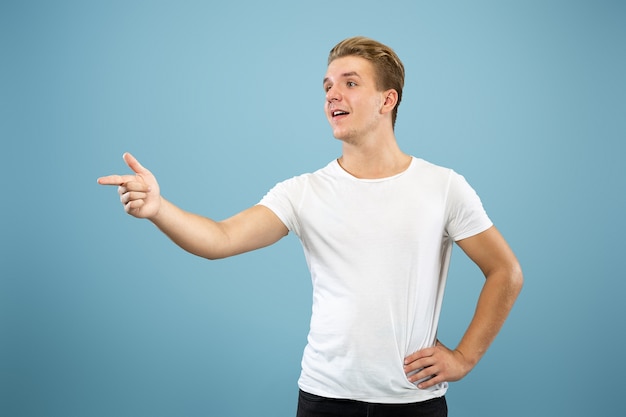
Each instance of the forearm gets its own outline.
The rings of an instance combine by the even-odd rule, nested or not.
[[[208,218],[185,211],[176,206],[162,197],[159,210],[157,214],[149,219],[156,226],[176,244],[183,249],[195,255],[210,259],[214,259],[224,257],[225,252],[224,247],[227,237],[222,226],[217,222]]]
[[[209,259],[216,259],[228,257],[261,248],[274,243],[287,234],[288,230],[278,217],[269,208],[259,205],[253,206],[227,219],[218,222],[205,217],[188,212],[181,209],[161,197],[161,202],[158,212],[149,219],[177,245],[191,253]]]
[[[457,242],[464,251],[480,268],[486,279],[479,297],[474,315],[465,333],[456,349],[452,350],[439,343],[433,347],[422,349],[405,358],[405,371],[412,382],[429,377],[431,378],[417,385],[423,389],[445,381],[449,382],[461,379],[478,363],[497,335],[508,315],[522,287],[523,278],[520,266],[515,256],[494,226],[481,233]],[[410,374],[417,370],[416,374]]]
[[[460,352],[471,367],[475,366],[485,353],[497,335],[506,319],[521,289],[523,280],[521,271],[517,265],[506,270],[498,271],[488,275],[478,300],[475,313],[469,325],[456,350]]]

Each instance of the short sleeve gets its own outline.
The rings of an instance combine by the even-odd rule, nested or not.
[[[462,175],[452,171],[450,177],[448,192],[446,203],[446,229],[447,235],[455,241],[458,241],[478,234],[490,228],[493,224],[488,216],[478,195]]]
[[[299,235],[300,230],[297,217],[297,207],[301,199],[303,182],[303,177],[294,177],[277,184],[265,194],[258,204],[266,207],[274,212],[288,229]]]

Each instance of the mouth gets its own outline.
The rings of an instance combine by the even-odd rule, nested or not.
[[[333,118],[341,116],[345,116],[349,114],[350,113],[342,110],[335,110],[331,112],[331,114]]]

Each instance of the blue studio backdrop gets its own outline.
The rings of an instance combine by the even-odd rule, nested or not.
[[[521,261],[527,282],[509,320],[483,360],[465,379],[449,386],[450,416],[558,416],[617,415],[626,367],[623,353],[626,286],[621,241],[626,232],[625,164],[626,114],[626,3],[619,1],[325,1],[69,1],[0,1],[0,179],[0,417],[200,416],[294,416],[301,354],[306,341],[311,304],[311,286],[300,244],[292,235],[263,250],[220,261],[201,260],[180,250],[149,223],[125,215],[114,188],[96,185],[97,176],[129,172],[120,155],[129,150],[157,176],[164,196],[186,209],[221,220],[254,204],[278,181],[317,169],[340,155],[341,146],[333,137],[324,116],[322,82],[329,49],[347,36],[366,35],[392,46],[406,65],[407,78],[395,133],[405,152],[457,170],[468,179]],[[444,344],[456,345],[469,321],[484,278],[457,248],[453,257],[439,333]]]

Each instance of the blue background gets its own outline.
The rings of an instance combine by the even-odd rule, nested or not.
[[[311,287],[301,248],[293,235],[266,249],[213,263],[192,257],[173,245],[149,223],[124,214],[115,189],[96,185],[97,176],[128,171],[120,156],[128,150],[157,175],[164,195],[186,209],[222,219],[257,202],[275,182],[321,167],[341,153],[323,115],[322,81],[329,49],[342,38],[362,34],[392,45],[406,65],[407,79],[395,133],[404,151],[459,171],[469,180],[522,262],[527,283],[506,325],[486,356],[465,380],[452,384],[447,397],[452,416],[563,416],[614,415],[623,405],[625,289],[622,240],[626,231],[624,144],[626,136],[626,5],[620,1],[332,1],[213,2],[191,1],[23,1],[0,4],[0,177],[2,184],[0,227],[0,416],[294,416],[300,360],[308,326]],[[440,339],[455,346],[470,318],[483,277],[456,249],[440,326]]]

